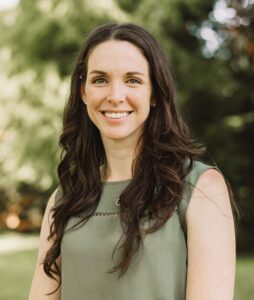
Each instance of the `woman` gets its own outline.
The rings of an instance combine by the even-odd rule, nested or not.
[[[201,147],[192,143],[186,126],[177,110],[173,84],[167,61],[158,43],[148,32],[134,24],[109,24],[98,28],[90,34],[80,52],[72,77],[70,95],[64,113],[63,132],[59,141],[65,152],[58,168],[60,186],[49,200],[42,224],[38,260],[30,293],[29,300],[48,299],[85,299],[89,300],[104,299],[126,299],[205,300],[233,299],[235,264],[235,243],[234,224],[228,191],[222,175],[215,167],[209,166],[197,160],[203,152]]]

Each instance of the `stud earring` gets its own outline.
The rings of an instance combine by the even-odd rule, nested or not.
[[[157,104],[155,103],[150,106],[152,107],[156,107]]]

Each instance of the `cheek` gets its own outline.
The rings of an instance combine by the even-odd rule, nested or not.
[[[92,110],[99,106],[101,102],[101,96],[96,93],[87,93],[86,96],[87,107],[88,111],[91,110]]]
[[[151,101],[151,93],[149,89],[143,89],[145,90],[141,90],[134,92],[130,98],[131,100],[132,98],[133,105],[136,106],[143,108],[145,110],[146,110],[150,107]]]
[[[88,85],[85,90],[85,93],[88,100],[91,99],[95,100],[99,100],[104,98],[107,92],[106,88],[104,87],[99,87],[101,88],[90,86]]]
[[[90,120],[97,128],[98,122],[98,116],[94,107],[90,106],[92,105],[90,104],[88,105],[87,106],[87,113]]]

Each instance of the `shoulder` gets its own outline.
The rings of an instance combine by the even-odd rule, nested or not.
[[[58,192],[59,194],[58,187],[51,195],[49,199],[48,200],[44,214],[42,225],[41,231],[45,227],[50,226],[50,225],[52,221],[52,210],[55,206],[57,197]]]
[[[193,190],[186,213],[186,219],[188,235],[194,236],[200,240],[209,238],[216,239],[221,234],[233,233],[234,229],[233,215],[227,186],[222,173],[215,169],[209,169],[201,174]]]
[[[197,181],[196,185],[193,192],[200,193],[204,196],[213,197],[214,197],[216,192],[216,196],[218,196],[218,191],[220,192],[224,192],[224,196],[226,196],[227,192],[227,186],[223,175],[218,169],[212,168],[208,168],[200,175]]]
[[[192,165],[189,159],[186,159],[184,163],[184,165],[185,173],[187,169],[188,171],[184,180],[185,182],[190,183],[195,186],[201,174],[208,170],[213,169],[217,170],[219,173],[219,169],[218,168],[214,166],[198,160],[193,160],[192,163]]]
[[[221,187],[225,187],[225,182],[224,177],[221,172],[214,168],[210,168],[204,172],[200,177],[199,181],[196,183],[200,186],[199,187],[207,188],[208,185],[211,185]]]
[[[189,214],[194,212],[197,213],[202,212],[198,210],[205,208],[203,206],[212,207],[216,207],[222,209],[225,213],[231,211],[228,189],[224,177],[221,172],[213,168],[209,168],[202,173],[197,180],[192,193],[187,213],[187,215],[189,210]]]
[[[181,201],[178,206],[179,211],[179,215],[184,232],[187,237],[187,212],[189,213],[190,210],[189,205],[192,201],[192,207],[194,202],[193,197],[199,198],[200,196],[196,193],[200,192],[201,196],[204,196],[204,193],[209,199],[210,195],[207,189],[209,185],[212,192],[219,189],[221,185],[225,184],[222,174],[217,167],[209,165],[201,161],[195,160],[191,164],[189,159],[186,159],[184,163],[184,168],[187,173],[184,178],[183,195]],[[220,185],[217,185],[216,180],[220,181]],[[213,177],[213,180],[210,178]],[[191,212],[193,211],[191,208]]]
[[[54,192],[51,197],[52,198],[51,200],[55,205],[59,204],[60,201],[63,195],[63,191],[61,186],[59,185]]]

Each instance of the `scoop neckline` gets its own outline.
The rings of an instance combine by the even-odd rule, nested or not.
[[[102,181],[100,182],[104,185],[116,185],[126,183],[131,182],[132,178],[128,178],[130,179],[126,179],[117,181]]]

